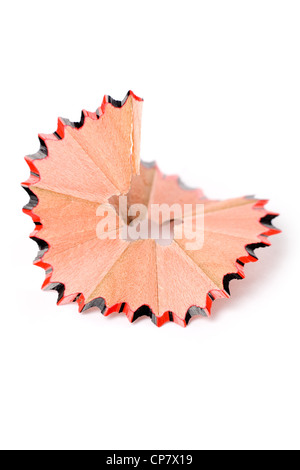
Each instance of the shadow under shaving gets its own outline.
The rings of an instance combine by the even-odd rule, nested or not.
[[[230,283],[230,291],[231,295],[230,299],[218,299],[213,302],[211,319],[213,320],[218,318],[219,314],[224,314],[224,304],[230,300],[230,304],[232,308],[244,307],[245,301],[245,297],[251,295],[259,295],[259,293],[265,289],[264,285],[261,281],[266,278],[272,276],[273,270],[277,270],[284,261],[286,250],[285,238],[281,233],[272,239],[272,247],[260,248],[255,251],[255,254],[259,261],[252,263],[245,264],[245,272],[246,276],[242,283],[233,279]],[[274,256],[273,249],[276,249],[276,256]],[[193,317],[192,320],[198,319],[201,317]]]

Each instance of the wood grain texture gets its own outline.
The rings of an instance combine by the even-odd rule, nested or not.
[[[188,310],[192,306],[198,306],[201,308],[206,308],[207,300],[207,294],[212,290],[218,289],[218,287],[203,270],[201,270],[177,243],[173,242],[171,246],[165,247],[157,246],[157,271],[159,299],[159,308],[158,315],[160,316],[169,311],[173,312],[176,316],[183,320]]]
[[[69,128],[67,126],[64,139],[60,140],[53,140],[47,139],[46,144],[48,151],[48,156],[44,159],[35,161],[35,165],[40,176],[40,179],[33,187],[44,189],[98,203],[106,202],[109,197],[117,192],[117,189],[105,174],[102,168],[97,165],[89,155],[72,136],[71,131],[75,131],[79,134],[80,130]],[[93,122],[90,118],[86,120]]]
[[[133,152],[133,146],[135,141],[135,146],[134,151],[138,152],[137,136],[135,132],[137,124],[132,121],[137,118],[133,113],[133,99],[130,95],[125,104],[120,108],[116,108],[108,102],[105,107],[105,111],[98,120],[87,119],[84,125],[81,129],[69,128],[65,131],[75,140],[94,163],[105,175],[121,194],[126,194],[130,188],[132,175],[137,173],[139,166],[139,155]]]
[[[170,319],[185,327],[196,307],[200,307],[202,314],[210,315],[213,299],[229,296],[226,284],[232,278],[244,278],[243,264],[257,260],[252,252],[256,247],[270,245],[267,236],[280,232],[270,222],[277,214],[271,214],[264,209],[265,201],[245,197],[223,201],[207,200],[202,191],[185,187],[176,176],[164,176],[156,165],[140,164],[140,146],[142,101],[130,91],[123,103],[105,97],[97,113],[83,112],[83,122],[76,126],[59,119],[57,132],[48,136],[40,135],[42,145],[38,154],[25,158],[31,170],[31,177],[23,185],[31,197],[30,203],[23,211],[31,216],[37,225],[31,237],[37,241],[43,249],[35,263],[46,270],[46,279],[43,286],[49,288],[61,287],[60,304],[76,300],[82,312],[86,307],[98,304],[106,314],[123,311],[132,322],[136,318],[135,313],[146,314],[159,326]],[[122,227],[130,221],[125,213],[117,214],[120,195],[128,195],[128,205],[143,204],[147,206],[151,215],[152,204],[180,205],[193,204],[192,210],[181,217],[182,223],[190,223],[190,232],[198,230],[194,208],[196,204],[204,204],[204,246],[194,250],[187,249],[188,233],[180,236],[182,226],[175,225],[173,242],[168,246],[162,246],[150,239],[130,242],[121,238]],[[111,230],[114,238],[99,238],[99,221],[106,217],[107,228],[101,225],[100,231]],[[104,203],[105,215],[100,216],[98,210]]]
[[[120,303],[125,302],[129,304],[133,312],[143,305],[148,305],[156,314],[158,310],[157,286],[156,269],[156,243],[152,240],[141,240],[130,244],[118,259],[104,278],[100,279],[96,288],[87,300],[90,301],[94,298],[101,297],[105,298],[108,306],[113,306]]]

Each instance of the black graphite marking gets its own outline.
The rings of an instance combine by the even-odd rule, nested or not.
[[[34,209],[37,206],[38,202],[38,198],[28,187],[24,186],[22,186],[29,196],[30,198],[29,202],[23,207],[23,210],[27,210],[30,211]]]
[[[122,303],[121,307],[120,308],[119,313],[122,313],[124,310],[126,303]]]
[[[257,256],[255,254],[255,250],[259,248],[264,248],[268,246],[267,244],[263,243],[258,243],[254,244],[250,244],[246,246],[246,250],[250,256],[258,260]]]
[[[105,313],[107,309],[106,306],[105,301],[103,298],[99,297],[86,304],[82,310],[83,312],[91,308],[95,307],[99,308],[99,309],[103,315]]]
[[[132,321],[134,322],[135,321],[139,318],[143,316],[151,317],[153,321],[153,319],[152,317],[153,313],[149,306],[145,305],[144,305],[140,307],[134,312],[133,319]]]
[[[208,316],[207,315],[204,309],[201,308],[196,306],[193,306],[189,308],[188,313],[191,317],[200,315],[204,317]]]
[[[120,100],[115,100],[109,95],[107,95],[107,102],[114,106],[116,108],[120,108],[125,104],[127,100],[130,95],[130,91],[128,91],[123,100],[119,101]]]
[[[53,290],[57,291],[58,295],[57,303],[63,298],[65,290],[65,286],[61,283],[51,283],[44,288],[45,291],[49,291]]]
[[[242,278],[242,276],[240,274],[236,273],[231,273],[233,274],[228,274],[224,276],[223,281],[223,286],[225,291],[230,295],[230,290],[229,285],[231,281],[235,279],[237,280],[241,280]]]
[[[145,167],[145,168],[149,168],[150,169],[155,167],[156,165],[156,161],[148,162],[142,161],[141,159],[141,165]]]
[[[269,229],[273,229],[278,230],[272,223],[273,220],[279,216],[277,215],[272,214],[268,214],[260,220],[260,223],[264,226]]]

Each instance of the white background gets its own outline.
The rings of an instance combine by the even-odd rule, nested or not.
[[[1,55],[1,148],[2,176],[0,363],[0,447],[7,449],[196,449],[299,448],[300,390],[299,363],[300,344],[299,271],[299,223],[300,27],[300,5],[298,1],[120,1],[28,1],[7,2],[2,5],[0,23]],[[27,237],[33,228],[32,220],[21,213],[21,207],[29,200],[18,184],[29,176],[23,157],[38,150],[37,132],[54,132],[58,115],[77,121],[83,108],[93,111],[100,105],[105,93],[121,100],[129,88],[144,98],[142,156],[144,160],[157,160],[165,173],[179,173],[187,184],[203,188],[210,198],[225,198],[252,194],[272,200],[267,207],[282,214],[277,223],[284,233],[272,238],[273,247],[258,252],[261,262],[246,266],[247,280],[231,283],[232,299],[215,302],[212,319],[196,319],[185,329],[171,323],[158,330],[147,318],[131,325],[122,314],[106,320],[98,312],[80,316],[75,305],[56,307],[56,293],[44,293],[40,289],[45,273],[31,264],[38,247]]]

